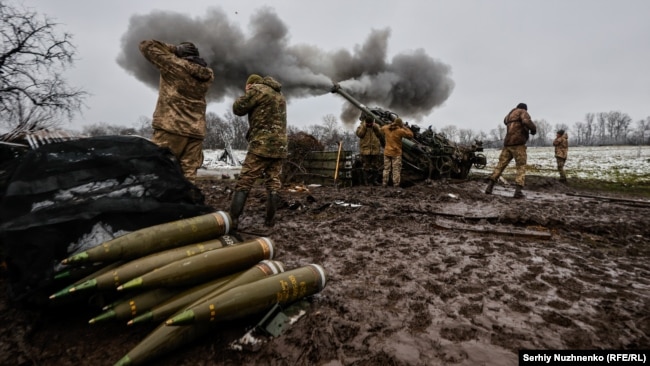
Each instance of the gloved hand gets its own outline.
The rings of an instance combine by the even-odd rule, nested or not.
[[[535,135],[536,133],[536,131],[534,130],[530,132],[531,135]]]
[[[181,57],[195,56],[199,56],[199,52],[197,48],[193,43],[187,42],[183,42],[176,46],[176,53],[175,51],[176,56]]]

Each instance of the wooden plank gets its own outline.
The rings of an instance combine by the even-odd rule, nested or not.
[[[533,237],[539,239],[551,239],[551,232],[545,232],[522,229],[506,228],[489,225],[477,225],[467,224],[449,220],[441,219],[437,219],[434,224],[436,226],[440,228],[453,230],[457,230],[504,235],[512,236]]]
[[[650,206],[650,201],[638,200],[619,198],[602,196],[582,194],[572,193],[567,193],[565,195],[579,197],[590,198],[609,201],[616,202],[626,203],[630,203]]]
[[[500,217],[497,215],[483,216],[454,213],[431,211],[407,210],[405,210],[405,213],[411,213],[431,215],[435,216],[456,217],[467,219],[475,220],[479,220],[483,219],[488,220],[495,220]]]

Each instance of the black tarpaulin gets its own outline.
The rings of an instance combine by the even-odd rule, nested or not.
[[[144,138],[132,136],[102,136],[44,145],[22,155],[7,183],[5,193],[0,206],[0,234],[3,254],[7,263],[9,278],[9,297],[16,301],[39,302],[45,294],[40,291],[50,286],[55,268],[61,260],[71,255],[71,245],[87,234],[98,224],[114,231],[131,231],[163,223],[204,214],[215,210],[204,204],[204,198],[199,189],[184,178],[180,167],[169,150],[161,148]]]

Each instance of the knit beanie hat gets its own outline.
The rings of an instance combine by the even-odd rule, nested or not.
[[[247,86],[249,84],[255,84],[260,82],[264,79],[262,77],[256,74],[251,74],[248,78],[246,82]]]
[[[527,105],[524,103],[519,103],[516,108],[521,109],[527,110]]]

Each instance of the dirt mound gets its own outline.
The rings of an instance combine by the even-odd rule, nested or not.
[[[500,182],[492,195],[484,195],[484,181],[437,181],[401,189],[369,187],[288,189],[282,193],[284,204],[278,211],[278,224],[271,231],[261,232],[273,239],[279,251],[276,257],[290,268],[316,262],[324,267],[330,279],[322,292],[309,298],[307,313],[279,337],[270,340],[255,351],[231,350],[229,343],[244,334],[253,322],[216,329],[210,337],[156,362],[160,365],[441,365],[516,365],[518,349],[650,349],[650,258],[648,215],[650,206],[639,198],[618,196],[611,200],[558,183],[551,178],[527,177],[526,200],[513,200],[514,186]],[[152,329],[144,327],[127,328],[124,324],[87,325],[87,321],[96,311],[28,313],[2,302],[0,312],[4,326],[0,334],[0,364],[31,365],[113,364]],[[262,231],[265,195],[261,188],[251,194],[240,223],[241,230]],[[199,186],[216,210],[228,210],[234,181],[199,181]]]

